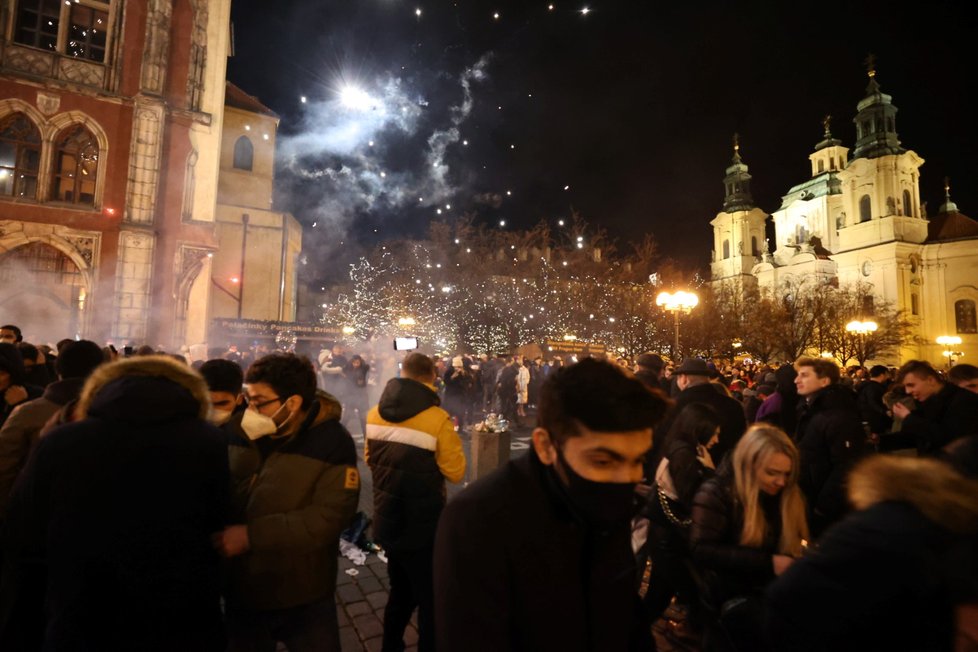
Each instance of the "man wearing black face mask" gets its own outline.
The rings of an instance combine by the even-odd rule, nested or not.
[[[635,562],[630,540],[630,521],[635,512],[635,486],[642,479],[644,459],[651,446],[653,429],[667,409],[668,400],[610,363],[589,358],[551,374],[541,388],[537,427],[533,430],[531,451],[462,491],[447,506],[438,525],[435,548],[435,615],[437,647],[444,650],[517,650],[607,651],[652,649],[650,625],[644,617],[637,597]]]

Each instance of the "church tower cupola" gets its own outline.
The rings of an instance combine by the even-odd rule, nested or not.
[[[734,133],[734,154],[731,165],[726,170],[726,175],[724,179],[725,195],[723,210],[729,213],[737,211],[750,211],[754,206],[750,190],[750,182],[751,176],[748,171],[748,166],[742,162],[739,152],[739,136]]]
[[[949,179],[946,176],[944,180],[945,199],[944,203],[940,207],[938,211],[939,214],[952,213],[958,213],[958,208],[955,203],[951,200]]]
[[[900,145],[896,131],[895,124],[897,109],[892,103],[892,97],[881,92],[876,76],[874,57],[870,55],[867,60],[869,82],[864,99],[857,104],[857,114],[854,120],[857,136],[853,158],[876,158],[888,155],[902,154],[906,151]]]

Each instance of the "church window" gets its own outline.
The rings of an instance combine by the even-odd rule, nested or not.
[[[760,254],[758,247],[758,242],[756,236],[752,236],[751,240],[752,256],[759,256]]]
[[[840,169],[844,169],[845,167],[845,162],[843,158],[841,157],[840,156],[839,163],[839,167]]]
[[[911,293],[911,315],[919,315],[919,299],[917,293]]]
[[[862,196],[859,201],[860,222],[866,222],[871,220],[871,199],[868,194]]]
[[[820,173],[824,172],[824,160],[819,159],[818,164],[818,172]]]
[[[833,170],[837,169],[836,167],[836,163],[834,158],[830,158],[830,169]]]
[[[0,121],[0,195],[36,199],[40,158],[40,137],[38,128],[22,113],[15,113]]]
[[[871,121],[867,120],[864,120],[861,127],[863,136],[869,136],[872,132],[871,125]]]
[[[862,296],[862,313],[864,317],[870,317],[875,314],[874,299],[873,295]]]
[[[903,190],[903,214],[909,216],[914,216],[915,212],[913,209],[910,192],[907,190]]]
[[[976,319],[976,306],[975,301],[967,299],[963,299],[955,302],[954,306],[955,310],[956,329],[958,333],[967,334],[971,334],[978,333],[978,319]]]
[[[65,55],[101,63],[105,61],[109,31],[109,2],[94,0],[76,0],[72,2],[62,2],[58,0],[21,0],[17,7],[14,39],[15,43],[52,51],[57,51]]]
[[[895,129],[895,125],[894,121],[892,117],[886,119],[887,125],[887,130],[891,132],[896,130]]]
[[[55,151],[51,198],[56,201],[61,201],[78,204],[94,205],[95,201],[96,177],[98,169],[99,151],[98,144],[93,134],[82,125],[76,125],[67,129],[55,139]]]
[[[730,256],[730,248],[729,241],[724,239],[723,244],[723,259],[728,259]]]
[[[249,171],[253,169],[253,163],[254,149],[250,140],[245,136],[241,136],[236,142],[234,147],[233,164],[233,168]]]

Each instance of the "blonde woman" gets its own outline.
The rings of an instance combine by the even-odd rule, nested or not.
[[[751,426],[739,441],[728,463],[723,464],[715,477],[704,482],[694,498],[691,518],[690,541],[692,555],[704,605],[717,621],[714,628],[708,623],[703,649],[726,649],[731,643],[750,646],[739,649],[760,649],[761,613],[761,597],[767,584],[786,570],[801,553],[809,535],[803,496],[798,486],[799,464],[798,450],[784,431],[774,425],[757,423]]]

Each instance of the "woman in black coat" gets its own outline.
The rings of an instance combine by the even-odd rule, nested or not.
[[[701,601],[708,619],[704,650],[743,649],[760,649],[762,604],[760,599],[767,584],[787,569],[801,553],[808,534],[804,501],[798,484],[799,452],[785,432],[770,424],[753,424],[739,441],[730,459],[723,464],[716,477],[704,482],[694,498],[690,534],[690,544]]]
[[[711,406],[700,403],[693,403],[682,408],[665,437],[664,454],[656,470],[655,481],[645,512],[650,522],[647,544],[651,566],[649,585],[644,601],[652,622],[659,618],[675,595],[680,602],[691,609],[692,623],[695,628],[696,596],[695,585],[688,569],[689,562],[688,533],[694,495],[704,480],[715,475],[715,466],[708,449],[716,443],[720,430],[720,418]]]

